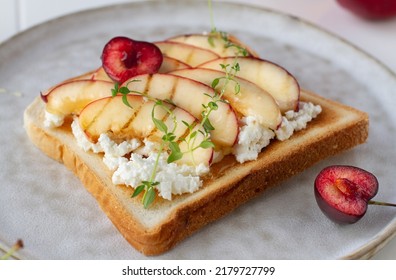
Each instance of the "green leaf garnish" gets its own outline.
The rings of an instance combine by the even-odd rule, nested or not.
[[[164,133],[167,133],[168,131],[168,129],[166,125],[163,121],[153,117],[152,120],[157,129]]]
[[[176,161],[182,158],[183,157],[183,153],[179,152],[171,152],[171,153],[167,159],[167,163],[171,163]]]
[[[210,132],[208,131],[213,131],[215,129],[211,123],[209,119],[206,118],[203,123],[203,128],[204,126],[205,131]]]
[[[129,102],[127,96],[128,95],[123,95],[122,98],[123,103],[127,106],[131,108],[132,108],[132,107]]]
[[[211,86],[214,90],[216,88],[220,81],[220,78],[217,78],[213,80],[211,84]]]
[[[119,90],[119,84],[117,83],[116,82],[113,89],[111,89],[112,97],[114,97],[118,94]]]
[[[204,140],[206,141],[202,141],[199,146],[200,147],[205,149],[209,148],[213,148],[215,147],[214,143],[208,140]]]
[[[221,69],[225,70],[231,65],[229,64],[219,64],[221,68]]]
[[[151,185],[145,193],[143,197],[143,204],[146,209],[152,204],[155,198],[156,194],[156,193],[153,187]]]
[[[131,91],[127,88],[129,87],[124,87],[126,86],[119,88],[118,92],[124,95],[126,95],[130,93]]]
[[[218,108],[218,106],[216,102],[212,101],[208,103],[208,107],[212,110],[217,110]]]
[[[192,127],[190,125],[190,124],[183,120],[182,119],[182,123],[188,128]]]
[[[238,83],[236,83],[234,88],[235,94],[239,94],[240,92],[240,84]]]
[[[139,195],[145,188],[145,185],[143,184],[141,185],[139,185],[134,191],[131,197],[135,197]]]

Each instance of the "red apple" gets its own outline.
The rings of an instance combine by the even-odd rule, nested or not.
[[[340,5],[345,8],[357,15],[363,18],[374,20],[386,19],[391,17],[396,16],[396,0],[336,0]]]

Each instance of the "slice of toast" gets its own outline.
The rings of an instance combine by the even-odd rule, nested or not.
[[[319,161],[365,142],[368,136],[368,115],[365,113],[306,91],[301,91],[301,101],[309,101],[322,107],[322,113],[308,125],[306,129],[296,132],[288,141],[274,141],[261,152],[257,160],[240,164],[231,156],[227,156],[220,162],[213,165],[209,175],[204,181],[203,187],[195,193],[176,196],[171,202],[158,197],[149,209],[144,209],[140,198],[131,198],[133,188],[112,184],[111,173],[103,163],[101,155],[83,151],[77,144],[70,128],[70,122],[66,122],[62,127],[51,129],[45,127],[43,123],[45,105],[38,96],[24,113],[24,124],[28,135],[33,143],[50,157],[62,163],[76,174],[86,188],[96,199],[102,209],[130,244],[146,255],[154,255],[163,253],[205,225],[218,219],[269,188],[302,171]]]

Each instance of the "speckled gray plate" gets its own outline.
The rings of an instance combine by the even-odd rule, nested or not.
[[[367,214],[359,223],[348,226],[339,226],[326,219],[319,210],[314,199],[313,180],[321,168],[330,164],[353,164],[372,171],[377,175],[381,185],[377,200],[396,201],[396,191],[394,182],[396,123],[395,75],[372,58],[345,42],[299,19],[264,9],[233,4],[217,3],[214,10],[217,28],[235,34],[265,57],[282,65],[294,73],[303,87],[368,112],[371,118],[370,136],[367,144],[322,162],[289,180],[277,188],[241,207],[223,219],[204,228],[164,255],[153,258],[170,259],[318,259],[365,258],[371,255],[396,233],[395,209],[370,206]],[[209,13],[205,2],[179,1],[148,1],[109,7],[78,13],[48,22],[15,36],[0,46],[0,160],[0,240],[11,245],[18,237],[24,240],[26,247],[19,255],[23,258],[52,259],[138,259],[146,258],[127,244],[80,183],[66,168],[46,157],[30,143],[24,132],[22,118],[23,110],[41,91],[62,80],[97,67],[100,63],[100,54],[103,46],[112,36],[124,35],[143,40],[160,40],[176,34],[206,31],[210,29]]]

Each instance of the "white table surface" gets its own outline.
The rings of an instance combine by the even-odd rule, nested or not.
[[[230,2],[239,2],[269,8],[297,16],[315,24],[345,39],[376,58],[394,72],[396,72],[396,17],[390,20],[373,22],[363,20],[353,15],[338,5],[335,0],[232,0],[227,0]],[[54,17],[61,14],[82,9],[87,8],[87,2],[79,1],[75,1],[61,0],[62,5],[59,5],[57,0],[58,10],[43,9],[41,5],[36,6],[42,18],[36,18],[30,24],[26,19],[22,19],[23,25],[19,24],[19,30],[27,28],[31,25]],[[396,259],[396,238],[395,237],[371,259]],[[93,7],[127,1],[107,0],[107,2],[102,0],[91,0],[88,6]],[[18,17],[25,16],[26,9],[22,10]],[[18,0],[19,4],[30,3],[22,0]],[[28,9],[31,14],[35,13],[34,9]],[[59,11],[60,7],[65,7],[70,6]],[[15,12],[10,9],[10,13]],[[18,26],[14,29],[18,30]],[[14,34],[11,32],[9,36]],[[51,0],[52,3],[56,2]]]

